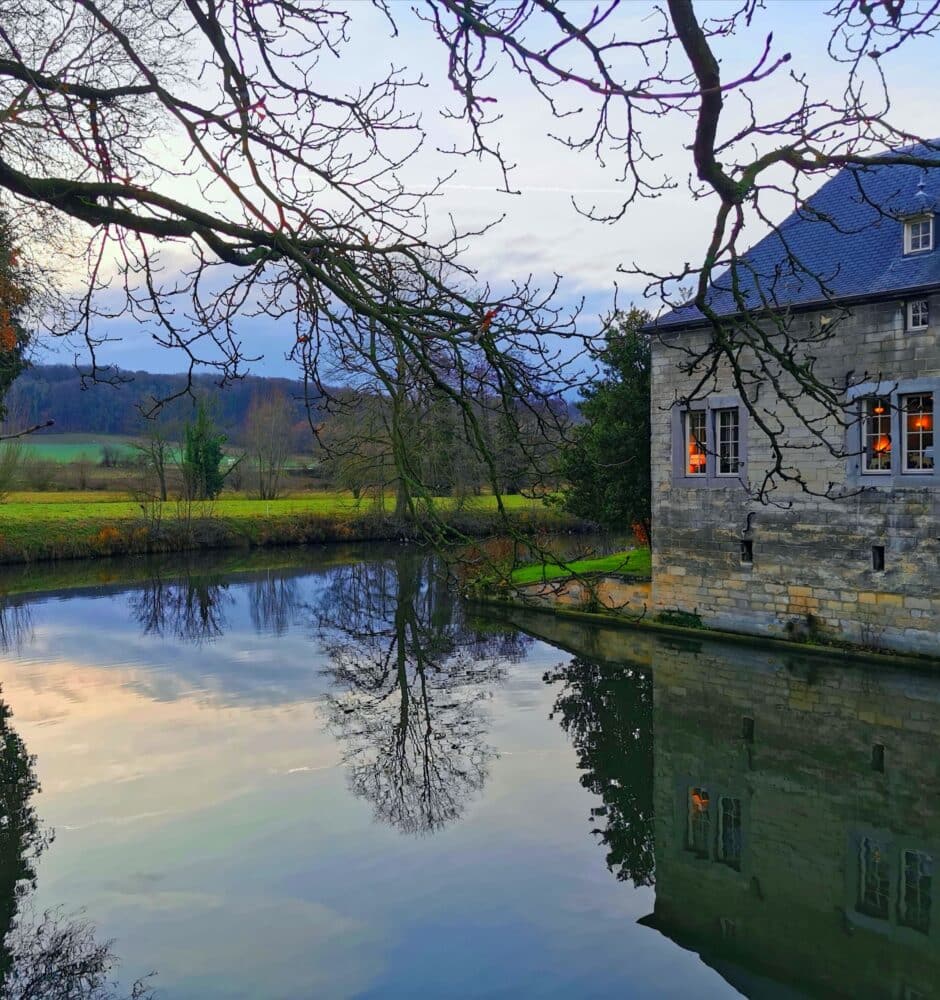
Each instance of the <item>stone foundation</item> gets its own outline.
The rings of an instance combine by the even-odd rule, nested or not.
[[[783,638],[844,642],[876,650],[940,654],[940,597],[935,584],[940,557],[936,539],[917,537],[935,523],[929,510],[909,515],[910,527],[889,527],[883,498],[855,498],[851,518],[835,500],[831,512],[806,505],[789,511],[761,510],[752,515],[748,535],[753,547],[753,563],[741,564],[741,529],[747,518],[746,500],[716,490],[698,501],[697,520],[708,522],[708,528],[687,524],[688,513],[677,505],[677,497],[661,505],[653,556],[652,609],[657,612],[677,609],[697,614],[706,626]],[[884,546],[885,570],[876,572],[872,567],[872,545]],[[899,499],[897,506],[909,510],[917,504],[913,497]]]

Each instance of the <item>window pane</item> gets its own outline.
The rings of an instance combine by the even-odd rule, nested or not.
[[[709,846],[710,834],[710,798],[707,789],[702,787],[689,787],[688,811],[687,849],[702,858],[708,858],[710,854]]]
[[[929,305],[928,300],[916,300],[909,303],[908,308],[908,324],[910,329],[921,329],[926,328],[929,324]]]
[[[925,933],[929,933],[932,896],[932,882],[933,858],[928,854],[917,851],[903,851],[902,856],[902,876],[901,880],[898,918],[900,924]]]
[[[933,444],[933,395],[929,393],[906,396],[902,398],[902,420],[904,443],[904,459],[902,468],[903,472],[924,472],[934,469]]]
[[[717,444],[717,471],[719,475],[737,475],[739,471],[739,418],[738,409],[717,409],[715,413]]]
[[[695,410],[686,412],[686,474],[691,475],[698,475],[705,476],[707,465],[706,451],[707,447],[706,414],[705,410]]]
[[[907,223],[907,228],[908,250],[912,251],[930,250],[932,246],[932,219],[915,220]]]
[[[888,399],[880,397],[873,397],[864,401],[862,429],[862,453],[863,471],[867,473],[891,473],[891,452],[892,448],[890,403]]]
[[[858,895],[856,908],[859,912],[887,920],[889,911],[889,872],[887,859],[882,846],[870,838],[863,838],[859,845]]]
[[[736,870],[740,870],[742,838],[741,803],[740,799],[722,796],[719,803],[718,859]]]

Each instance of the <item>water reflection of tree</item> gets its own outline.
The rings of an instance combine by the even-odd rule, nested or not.
[[[145,634],[162,638],[173,637],[197,646],[222,636],[227,625],[225,609],[234,600],[228,593],[228,584],[214,577],[200,576],[184,576],[172,579],[156,576],[130,595],[129,601],[131,612]]]
[[[122,992],[109,975],[116,962],[110,943],[96,941],[91,923],[51,911],[35,917],[29,899],[36,886],[36,863],[48,840],[31,801],[39,789],[34,760],[11,723],[11,710],[0,697],[0,997],[9,1000],[116,1000],[120,996],[141,1000],[153,994],[142,980],[132,984],[129,993]]]
[[[296,580],[292,578],[269,571],[262,577],[251,582],[249,592],[249,611],[253,627],[260,632],[269,632],[279,636],[285,634],[292,622],[300,603]]]
[[[227,611],[234,602],[228,583],[218,577],[201,574],[188,574],[171,578],[155,576],[133,592],[129,599],[131,612],[145,634],[163,638],[172,637],[197,646],[222,636],[228,626]],[[249,614],[253,626],[258,632],[266,631],[280,636],[288,630],[299,604],[296,580],[270,572],[260,578],[251,580],[248,587]]]
[[[344,743],[352,790],[372,803],[376,817],[408,833],[432,832],[459,818],[471,797],[483,787],[494,751],[485,743],[486,723],[481,706],[503,674],[505,664],[520,657],[528,640],[514,633],[487,632],[469,627],[452,598],[445,579],[435,573],[431,559],[405,556],[396,559],[345,567],[336,571],[318,613],[319,633],[332,662],[328,672],[340,691],[328,698],[332,730]]]
[[[16,651],[31,640],[33,632],[31,608],[27,601],[8,598],[0,598],[0,652],[5,653]]]
[[[591,810],[591,820],[600,824],[593,832],[607,848],[607,866],[621,880],[631,880],[637,885],[652,885],[654,880],[653,773],[653,687],[651,673],[633,666],[598,662],[576,657],[567,665],[545,675],[546,682],[564,684],[556,699],[552,717],[558,715],[578,754],[582,785],[601,798],[603,805]]]
[[[5,944],[21,900],[35,885],[35,862],[44,845],[44,839],[31,800],[38,788],[33,759],[27,752],[22,739],[12,727],[10,707],[0,698],[0,986],[5,985],[13,960]],[[5,990],[0,989],[0,996],[6,996]]]

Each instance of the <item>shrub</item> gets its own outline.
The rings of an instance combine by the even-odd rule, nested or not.
[[[20,479],[27,489],[34,491],[47,491],[53,488],[58,470],[53,462],[27,454],[22,459],[20,470]]]
[[[8,494],[15,486],[21,474],[22,465],[25,457],[25,450],[22,441],[17,438],[0,442],[0,501],[5,500]]]

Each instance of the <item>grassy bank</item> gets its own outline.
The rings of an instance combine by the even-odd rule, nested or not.
[[[579,560],[564,564],[554,563],[538,563],[521,567],[511,574],[511,583],[519,586],[561,579],[574,575],[599,574],[628,574],[632,576],[649,576],[651,572],[651,557],[650,550],[646,548],[638,548],[601,557]]]
[[[13,494],[0,507],[0,564],[56,559],[214,549],[399,538],[422,533],[420,524],[407,528],[391,517],[389,508],[358,501],[346,493],[330,492],[272,501],[227,498],[209,502],[141,504],[116,493],[103,500],[99,494]],[[444,497],[435,504],[453,530],[479,537],[498,529],[495,497],[478,497],[459,503]],[[548,530],[571,530],[581,524],[545,506],[539,501],[512,495],[503,499],[515,523]]]

